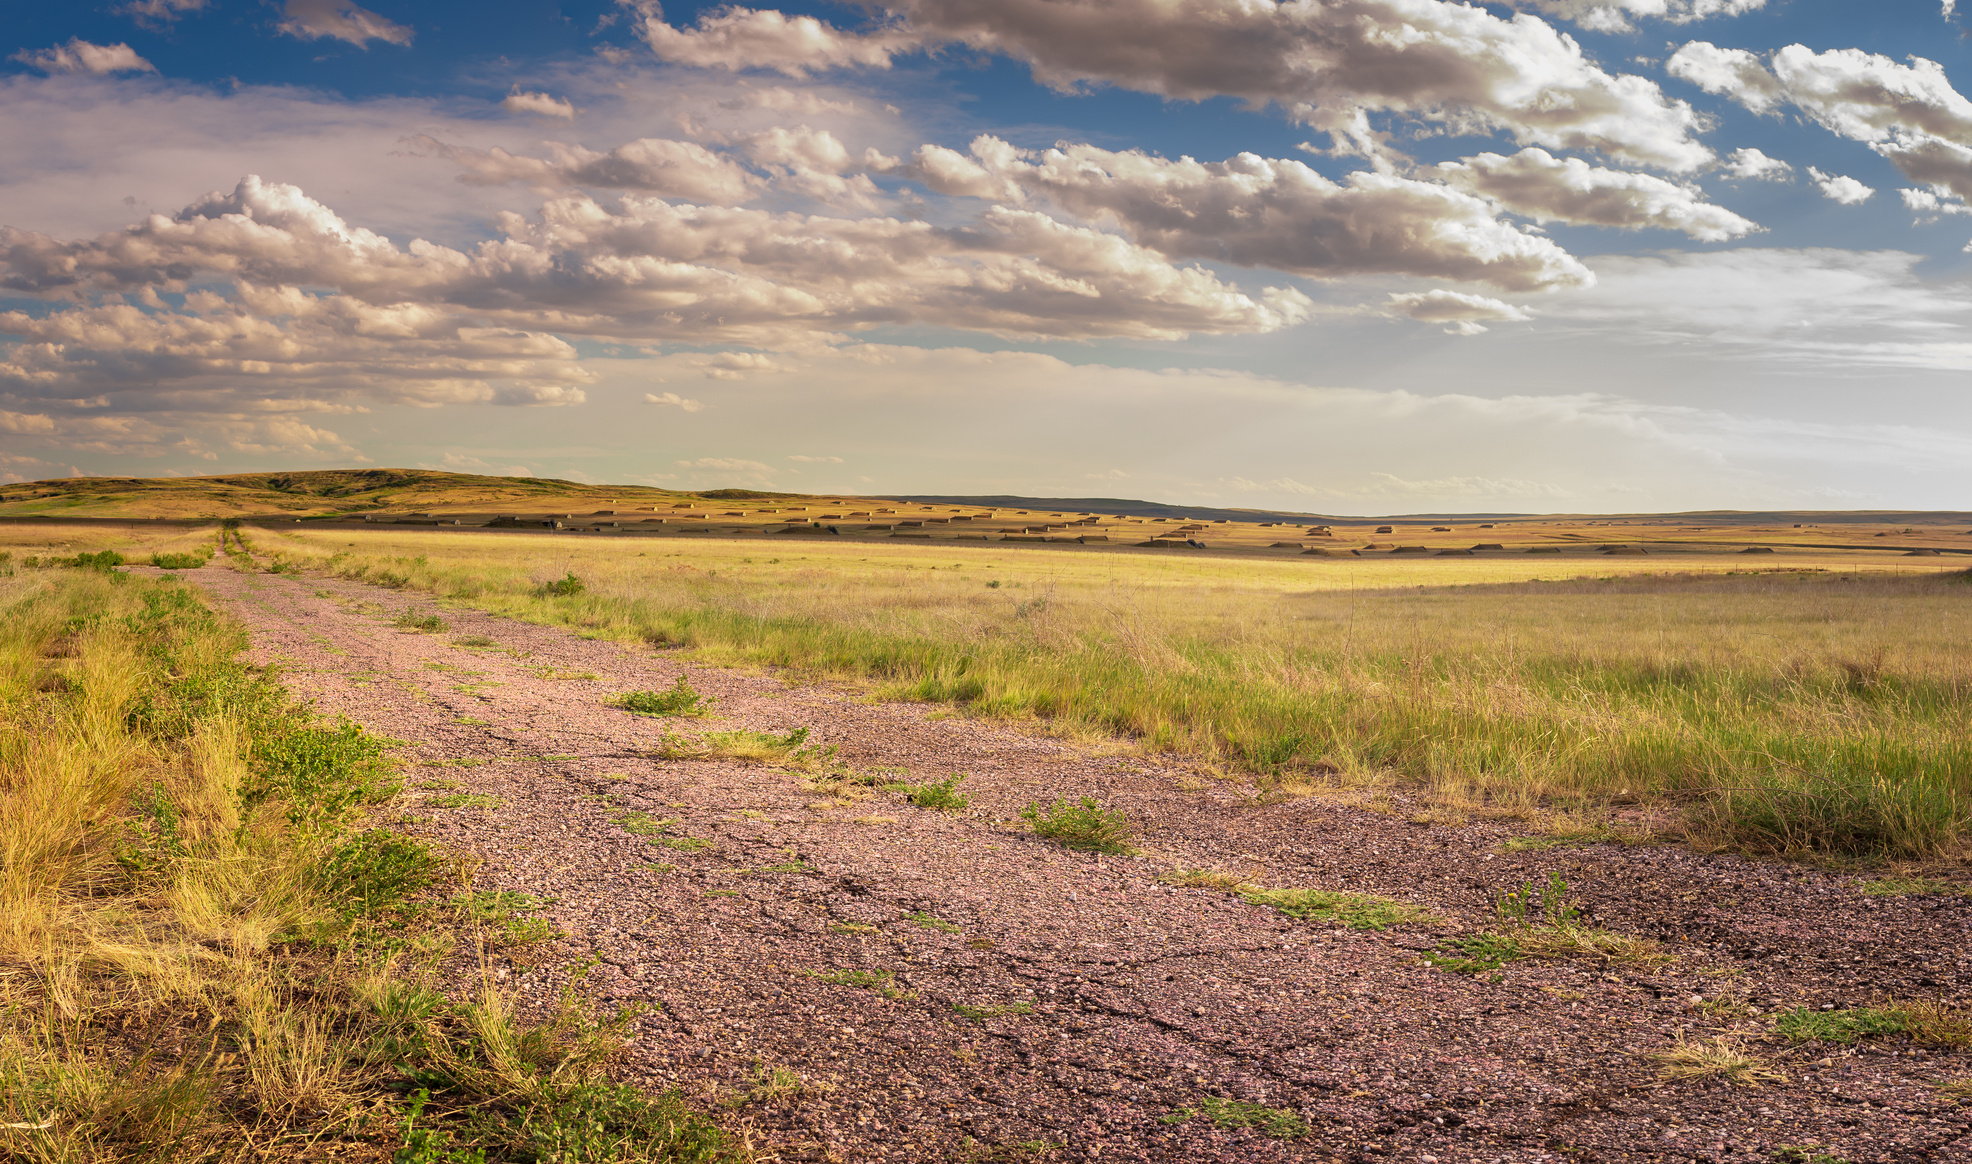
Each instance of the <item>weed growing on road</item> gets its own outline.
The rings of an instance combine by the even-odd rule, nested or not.
[[[695,739],[666,732],[653,751],[659,758],[678,760],[726,759],[774,766],[798,772],[823,773],[839,766],[835,745],[816,745],[807,743],[811,729],[803,727],[781,734],[743,729],[705,733]]]
[[[659,717],[692,717],[709,715],[716,698],[702,695],[692,687],[685,676],[680,675],[671,688],[661,691],[639,691],[624,693],[612,701],[612,706],[640,715]]]
[[[935,781],[918,784],[902,784],[898,786],[907,801],[916,807],[943,811],[956,812],[962,811],[970,805],[970,797],[958,791],[958,787],[967,777],[962,773],[955,773],[941,781]]]
[[[1874,1037],[1904,1035],[1919,1043],[1950,1046],[1972,1046],[1972,1010],[1935,1000],[1917,1002],[1870,1007],[1824,1010],[1802,1007],[1782,1012],[1773,1017],[1776,1032],[1792,1040],[1847,1044]]]
[[[834,1084],[807,1080],[791,1068],[756,1062],[747,1077],[748,1087],[725,1102],[728,1107],[740,1107],[753,1104],[773,1106],[783,1104],[802,1095],[825,1094],[834,1090]]]
[[[1782,1145],[1776,1148],[1769,1158],[1772,1164],[1852,1164],[1847,1158],[1823,1150],[1827,1145]]]
[[[1565,879],[1555,871],[1544,884],[1531,881],[1501,894],[1495,906],[1506,939],[1512,943],[1520,957],[1552,959],[1576,959],[1639,967],[1659,965],[1675,960],[1656,941],[1582,924],[1582,912],[1572,896]]]
[[[1784,1082],[1786,1077],[1735,1039],[1724,1037],[1694,1040],[1682,1036],[1670,1047],[1650,1053],[1648,1057],[1658,1065],[1658,1077],[1669,1080],[1717,1079],[1740,1086],[1756,1087],[1765,1082]]]
[[[873,971],[850,969],[841,969],[826,971],[802,971],[805,975],[833,985],[842,985],[870,991],[888,999],[903,999],[914,997],[911,992],[901,989],[894,984],[894,972],[887,969]]]
[[[552,899],[542,899],[516,890],[465,892],[457,893],[447,904],[463,919],[488,928],[491,945],[502,947],[518,946],[552,940],[562,935],[548,919],[523,915],[535,913],[552,903]]]
[[[1202,1116],[1218,1127],[1257,1130],[1270,1137],[1280,1139],[1296,1139],[1307,1136],[1313,1129],[1305,1117],[1291,1109],[1271,1107],[1257,1103],[1215,1096],[1205,1096],[1195,1106],[1180,1108],[1160,1118],[1160,1122],[1174,1124]]]
[[[494,648],[499,646],[497,641],[485,635],[466,635],[454,637],[450,641],[453,646],[465,649],[481,649]]]
[[[407,631],[421,633],[442,633],[446,628],[446,624],[442,617],[432,613],[404,612],[393,618],[392,625],[396,628]]]
[[[1077,801],[1058,799],[1051,806],[1031,805],[1021,810],[1020,817],[1027,821],[1035,834],[1070,849],[1116,855],[1131,853],[1134,825],[1121,810],[1106,809],[1093,797],[1086,796]]]
[[[920,927],[948,933],[955,933],[962,932],[963,927],[959,925],[938,918],[928,913],[920,912],[914,912],[905,915],[905,920]]]
[[[501,802],[500,798],[484,794],[462,793],[454,793],[447,795],[427,798],[424,803],[432,807],[444,809],[488,809],[498,807]]]
[[[1378,895],[1313,889],[1276,889],[1256,887],[1239,891],[1239,897],[1251,904],[1268,907],[1296,919],[1326,921],[1352,929],[1383,930],[1396,925],[1441,921],[1422,907]]]
[[[1024,1000],[1006,1004],[978,1006],[960,1003],[953,1003],[952,1010],[961,1017],[976,1022],[1004,1015],[1028,1015],[1035,1012],[1034,1005],[1029,1001]]]
[[[1958,1103],[1972,1102],[1972,1076],[1942,1082],[1938,1084],[1936,1090],[1940,1097]]]
[[[1506,964],[1524,956],[1524,950],[1514,938],[1502,934],[1484,933],[1450,940],[1422,956],[1429,965],[1452,972],[1475,975],[1498,970]]]

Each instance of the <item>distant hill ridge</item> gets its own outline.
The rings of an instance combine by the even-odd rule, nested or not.
[[[1295,511],[1189,505],[1118,498],[1060,498],[1013,495],[892,495],[857,497],[839,494],[792,494],[743,489],[684,490],[620,484],[591,484],[551,478],[493,476],[424,469],[352,468],[257,472],[194,477],[101,477],[67,478],[0,485],[0,516],[199,519],[221,517],[404,514],[424,511],[463,512],[573,510],[578,506],[712,500],[803,498],[872,501],[1214,521],[1333,524],[1509,521],[1561,516],[1604,520],[1681,518],[1713,524],[1818,523],[1972,522],[1972,513],[1957,511],[1697,511],[1673,514],[1554,515],[1499,512],[1342,516]]]

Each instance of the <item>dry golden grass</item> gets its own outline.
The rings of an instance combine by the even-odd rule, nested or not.
[[[182,587],[90,569],[34,567],[0,579],[0,1132],[0,1159],[28,1164],[124,1164],[293,1158],[303,1144],[342,1143],[371,1154],[424,1145],[415,1159],[466,1159],[473,1144],[530,1145],[584,1138],[669,1146],[649,1160],[742,1162],[749,1153],[675,1100],[613,1091],[598,1065],[621,1040],[622,1023],[594,1022],[571,997],[546,1026],[522,1022],[497,994],[459,1005],[434,992],[436,962],[459,936],[483,939],[506,920],[403,904],[440,872],[423,844],[364,826],[363,809],[394,792],[379,744],[352,728],[318,724],[236,657],[245,639]],[[413,1113],[402,1104],[411,1067],[454,1082]]]
[[[1961,649],[1972,628],[1962,577],[1935,568],[1751,573],[1727,557],[1692,559],[1689,573],[1666,576],[1653,558],[1262,560],[1170,557],[1018,547],[675,541],[359,530],[259,532],[259,547],[343,576],[428,590],[460,603],[630,641],[689,648],[704,662],[772,666],[867,683],[879,695],[959,704],[978,714],[1041,718],[1060,732],[1192,755],[1283,790],[1402,781],[1470,811],[1573,809],[1592,819],[1610,804],[1656,803],[1701,841],[1782,852],[1932,857],[1957,849],[1972,820],[1972,659]],[[581,590],[557,594],[543,584],[573,575]]]
[[[1787,1077],[1753,1052],[1741,1041],[1728,1037],[1717,1037],[1695,1040],[1680,1036],[1679,1040],[1670,1047],[1651,1053],[1648,1057],[1657,1064],[1659,1078],[1669,1081],[1716,1079],[1742,1086],[1757,1087],[1766,1082],[1785,1082]]]

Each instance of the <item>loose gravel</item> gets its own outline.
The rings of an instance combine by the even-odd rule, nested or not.
[[[584,987],[603,1001],[645,1007],[622,1076],[727,1105],[772,1158],[788,1161],[1377,1162],[1524,1164],[1833,1160],[1878,1164],[1972,1162],[1972,1108],[1939,1096],[1939,1082],[1972,1076],[1972,1053],[1889,1037],[1849,1045],[1790,1044],[1771,1033],[1775,1011],[1917,999],[1972,1000],[1972,897],[1862,895],[1853,876],[1662,846],[1589,846],[1506,853],[1510,824],[1430,825],[1312,797],[1267,804],[1236,783],[1201,780],[1181,762],[1118,754],[921,705],[875,702],[839,687],[693,664],[676,652],[634,649],[360,584],[208,568],[191,575],[251,631],[254,655],[321,710],[406,743],[408,828],[485,859],[476,886],[538,895],[563,936],[496,970],[526,1000],[540,1005],[591,960]],[[1660,942],[1676,961],[1640,967],[1521,960],[1472,976],[1426,964],[1433,948],[1494,925],[1498,893],[1560,872],[1594,924]],[[964,772],[965,811],[922,810],[881,789],[838,797],[772,766],[655,758],[663,735],[737,729],[810,731],[852,767],[918,783]],[[1220,890],[1176,888],[1156,879],[1176,866],[1254,872],[1270,886],[1378,893],[1424,907],[1439,920],[1368,932],[1297,920]],[[1089,794],[1138,823],[1138,855],[1076,854],[1033,836],[1018,818],[1024,805]],[[1664,1081],[1650,1055],[1680,1039],[1743,1036],[1785,1082]],[[680,674],[717,701],[708,719],[643,718],[608,706],[621,692],[668,688]],[[1306,1134],[1242,1126],[1209,1098],[1298,1112]],[[443,635],[394,629],[405,613],[441,615]],[[485,807],[435,807],[452,790],[496,799]]]

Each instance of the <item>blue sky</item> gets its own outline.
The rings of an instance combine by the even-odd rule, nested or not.
[[[112,0],[19,13],[0,50],[0,479],[386,463],[658,484],[868,492],[1094,493],[1326,511],[1972,507],[1972,284],[1972,67],[1958,15],[1938,0],[1869,6],[1826,0],[906,0],[748,7],[596,0],[558,4],[316,0]]]

